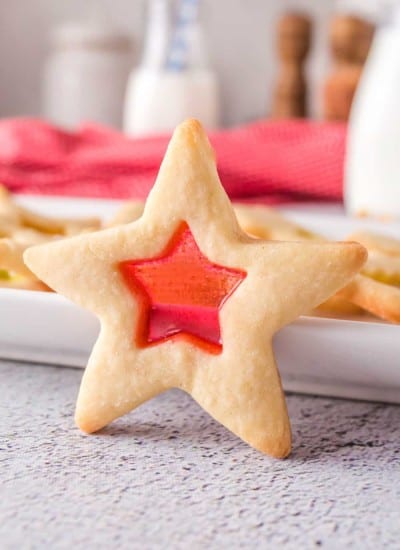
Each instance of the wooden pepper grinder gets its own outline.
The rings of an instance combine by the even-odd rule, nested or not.
[[[310,48],[311,38],[311,22],[310,18],[304,15],[295,13],[288,13],[279,20],[277,42],[280,64],[280,68],[274,94],[272,109],[272,116],[276,118],[283,118],[304,117],[306,113],[307,87],[304,72],[304,64]]]
[[[333,18],[330,28],[330,48],[334,63],[333,71],[328,77],[325,83],[323,93],[323,104],[324,118],[328,120],[348,120],[352,102],[369,50],[373,37],[374,27],[371,23],[350,15],[340,15]]]

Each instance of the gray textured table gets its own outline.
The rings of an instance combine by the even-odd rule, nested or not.
[[[130,548],[273,548],[400,548],[400,407],[291,395],[288,399],[294,434],[294,450],[290,459],[283,461],[270,459],[249,448],[208,417],[189,397],[177,391],[171,391],[148,403],[95,436],[84,436],[73,426],[73,409],[81,372],[69,369],[0,363],[0,546],[1,550],[33,548]]]

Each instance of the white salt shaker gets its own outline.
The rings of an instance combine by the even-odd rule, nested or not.
[[[120,128],[122,124],[123,101],[131,63],[132,52],[130,39],[125,35],[107,26],[100,24],[73,24],[63,26],[55,30],[52,36],[52,52],[47,60],[44,73],[43,106],[44,115],[56,124],[71,128],[83,121],[92,121]]]
[[[347,211],[351,214],[359,214],[377,216],[400,217],[400,2],[396,1],[394,16],[387,17],[387,23],[380,26],[376,32],[370,53],[354,100],[350,117],[345,172],[345,203]]]
[[[218,85],[216,76],[208,64],[202,32],[197,19],[198,0],[181,0],[178,24],[172,30],[168,0],[152,0],[150,4],[149,19],[143,60],[139,68],[132,71],[127,88],[124,117],[124,129],[128,134],[136,136],[171,131],[186,118],[192,117],[200,119],[205,127],[209,129],[217,127],[219,122]]]

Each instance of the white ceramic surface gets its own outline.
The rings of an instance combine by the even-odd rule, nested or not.
[[[394,14],[387,14],[387,23],[378,27],[373,42],[352,106],[349,124],[345,169],[345,202],[348,212],[352,214],[363,211],[376,215],[388,215],[400,219],[400,157],[398,153],[400,136],[400,104],[398,99],[400,91],[400,1],[390,3],[396,7]]]
[[[313,318],[304,317],[279,332],[274,339],[274,348],[285,389],[308,393],[393,402],[400,402],[400,327],[380,322],[374,322]],[[91,314],[79,308],[62,297],[55,294],[17,290],[0,289],[0,358],[77,367],[84,366],[98,332],[98,322]],[[400,225],[347,219],[339,207],[326,206],[317,207],[284,208],[289,216],[309,228],[339,239],[361,227],[368,227],[394,235],[399,234]],[[21,202],[36,209],[56,215],[88,215],[97,214],[106,217],[112,214],[119,205],[119,201],[86,200],[24,197]]]

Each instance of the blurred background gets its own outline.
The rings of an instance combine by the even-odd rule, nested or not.
[[[217,153],[220,176],[229,194],[234,198],[271,201],[345,201],[348,212],[400,213],[400,103],[400,0],[25,0],[0,0],[0,181],[13,191],[110,197],[145,196],[154,181],[170,133],[184,118],[196,117],[204,124]]]
[[[277,25],[280,17],[286,12],[299,11],[307,14],[312,20],[312,42],[306,64],[309,111],[312,116],[322,117],[321,90],[332,61],[329,51],[328,32],[331,18],[335,13],[347,11],[368,16],[369,4],[361,0],[349,2],[335,2],[331,0],[301,0],[289,2],[272,0],[202,0],[200,8],[200,17],[210,64],[218,77],[220,100],[220,121],[224,126],[247,122],[265,116],[271,112],[274,86],[279,65],[276,46]],[[148,22],[149,0],[100,0],[91,2],[79,0],[58,1],[50,0],[0,0],[0,73],[1,77],[0,116],[31,115],[43,115],[43,77],[46,60],[55,47],[50,36],[65,23],[75,22],[85,23],[94,18],[105,19],[114,28],[124,33],[132,39],[132,66],[140,61]]]

